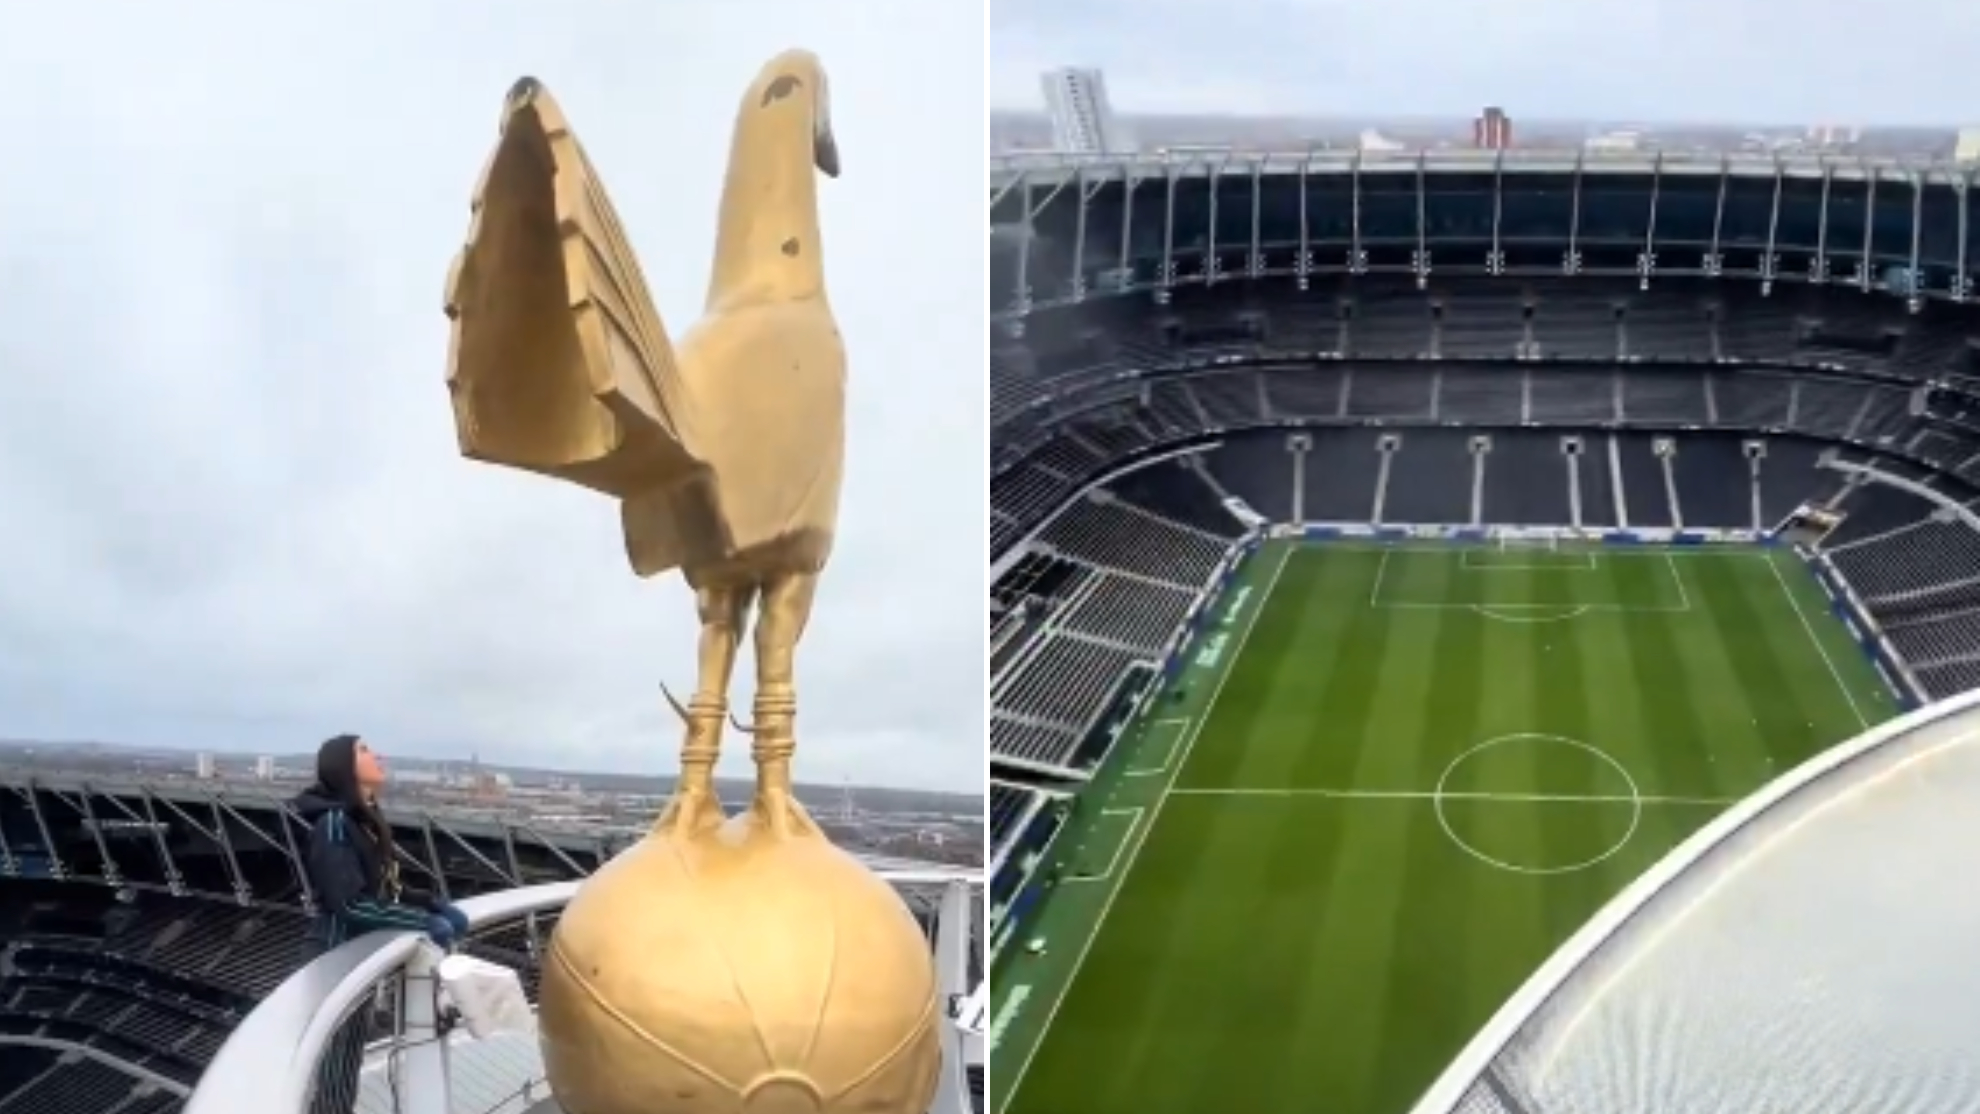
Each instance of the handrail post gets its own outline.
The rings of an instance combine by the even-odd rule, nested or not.
[[[972,913],[969,884],[961,879],[945,883],[938,908],[934,940],[938,1001],[942,1010],[939,1025],[942,1063],[938,1088],[929,1114],[964,1114],[971,1109],[966,1068],[964,1034],[954,1015],[954,1004],[969,995],[969,950],[971,945]]]
[[[451,1114],[450,1073],[448,1043],[441,1029],[438,964],[443,953],[437,948],[424,944],[416,949],[406,964],[401,1001],[401,1030],[394,1053],[396,1070],[390,1074],[398,1114]]]
[[[956,879],[945,883],[938,909],[934,946],[937,969],[938,989],[945,1003],[965,997],[974,989],[969,983],[969,952],[971,941],[971,905],[969,884],[966,880]]]

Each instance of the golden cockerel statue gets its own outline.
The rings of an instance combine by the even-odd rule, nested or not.
[[[791,792],[795,713],[794,658],[835,533],[844,454],[845,353],[824,287],[817,176],[839,174],[825,74],[816,56],[792,50],[766,64],[740,104],[721,206],[714,267],[702,318],[676,342],[666,332],[616,211],[559,107],[538,81],[523,78],[506,97],[500,140],[476,190],[470,234],[449,278],[446,307],[453,326],[448,378],[461,453],[472,459],[532,471],[588,487],[619,499],[628,557],[640,577],[680,568],[696,595],[700,627],[697,686],[685,707],[667,695],[687,725],[679,785],[655,830],[693,833],[724,820],[712,781],[725,719],[753,735],[758,779],[754,811],[778,834],[816,830]],[[757,681],[751,726],[729,715],[726,696],[736,656],[753,611]]]

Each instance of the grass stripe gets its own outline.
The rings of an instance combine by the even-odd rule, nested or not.
[[[1436,548],[1327,545],[1262,551],[1276,588],[1226,648],[1222,675],[1198,676],[1185,699],[1160,713],[1195,715],[1168,777],[1133,778],[1150,817],[1116,868],[1126,876],[1104,901],[1077,895],[1104,920],[1076,954],[1077,984],[1056,1000],[1043,1050],[1009,1065],[999,1051],[990,1071],[999,1114],[1191,1114],[1240,1102],[1248,1109],[1336,1109],[1401,1114],[1512,989],[1596,908],[1686,835],[1769,776],[1764,758],[1796,759],[1857,731],[1842,689],[1873,678],[1803,571],[1752,551],[1592,550],[1592,567],[1579,556]],[[1618,760],[1643,790],[1640,824],[1625,846],[1590,869],[1564,874],[1507,873],[1471,857],[1445,835],[1431,791],[1453,758],[1479,742],[1519,731],[1573,737]],[[1455,831],[1513,864],[1562,864],[1605,851],[1637,808],[1607,765],[1558,743],[1508,744],[1461,765],[1444,805]],[[1868,715],[1874,689],[1848,689]]]

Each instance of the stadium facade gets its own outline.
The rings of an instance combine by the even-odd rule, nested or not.
[[[1795,817],[1943,734],[1944,705],[1865,734],[1854,749],[1822,750],[1884,717],[1980,688],[1980,420],[1980,318],[1972,278],[1980,242],[1970,166],[1846,159],[1511,150],[1168,157],[1019,156],[995,162],[989,186],[992,263],[992,916],[998,1112],[1054,1110],[1077,1057],[1104,1046],[1105,1011],[1079,991],[1119,937],[1147,971],[1161,947],[1112,925],[1127,908],[1175,906],[1175,881],[1136,861],[1195,857],[1150,835],[1176,793],[1217,794],[1184,771],[1245,641],[1263,622],[1282,640],[1294,626],[1231,617],[1269,597],[1302,548],[1383,550],[1354,607],[1446,607],[1379,601],[1392,553],[1546,544],[1557,571],[1520,574],[1549,590],[1636,546],[1671,572],[1634,607],[1627,576],[1558,601],[1447,605],[1519,627],[1602,613],[1699,617],[1761,583],[1796,639],[1801,664],[1732,654],[1750,688],[1804,668],[1830,690],[1786,755],[1805,767],[1734,782],[1741,805],[1674,829],[1662,867],[1568,907],[1584,932],[1541,934],[1560,953],[1521,989],[1450,1021],[1416,1066],[1338,1076],[1428,1114],[1779,1108],[1842,1110],[1866,1091],[1815,1085],[1728,1087],[1730,1065],[1660,1034],[1674,1003],[1621,978],[1717,893],[1736,849],[1818,838]],[[1748,1053],[1781,1068],[1798,1039],[1852,1064],[1878,1007],[1861,979],[1823,1003],[1849,1019],[1797,1030],[1775,986],[1715,1015],[1714,1040],[1766,1031]],[[1903,1072],[1969,1074],[1965,1056],[1935,1043],[1877,1081],[1903,1087]],[[1186,725],[1151,758],[1121,755],[1165,722]],[[1731,984],[1730,968],[1685,968],[1687,994]],[[1084,877],[1073,844],[1098,838],[1113,849]],[[1086,907],[1084,940],[1043,939],[1039,925],[1076,923]],[[1841,945],[1828,941],[1791,955],[1816,971]],[[1170,1065],[1203,1049],[1153,1033]],[[1920,1087],[1909,1096],[1927,1104],[1974,1091]],[[1671,806],[1721,809],[1733,799],[1669,797]],[[1190,691],[1195,674],[1218,677],[1206,701]],[[1341,577],[1346,557],[1299,578]]]
[[[42,1114],[220,1114],[308,1110],[311,1114],[553,1111],[533,1033],[470,1041],[446,1019],[415,934],[376,931],[317,958],[304,937],[317,904],[301,861],[308,830],[278,785],[179,778],[134,780],[16,770],[0,779],[0,1111]],[[393,807],[390,811],[408,892],[453,900],[473,921],[462,951],[516,969],[533,1003],[540,955],[577,884],[643,834],[637,829],[546,821],[495,809]],[[944,990],[960,1006],[981,981],[982,885],[975,873],[899,859],[866,858],[893,885],[929,935]],[[949,1037],[940,1111],[961,1110],[982,1097],[981,1047],[958,1028]],[[368,1057],[355,1094],[325,1093],[315,1067],[329,1049],[354,1034],[365,1042]]]

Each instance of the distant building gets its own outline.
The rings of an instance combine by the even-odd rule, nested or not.
[[[1512,122],[1502,109],[1497,107],[1486,107],[1474,121],[1473,146],[1479,149],[1500,150],[1508,148],[1512,145]]]
[[[1378,130],[1368,129],[1361,132],[1358,138],[1358,148],[1365,152],[1399,152],[1405,150],[1406,144],[1382,135]]]
[[[256,759],[254,776],[258,780],[268,781],[275,778],[275,766],[273,757],[263,756]]]
[[[1980,128],[1962,128],[1957,134],[1954,150],[1954,159],[1959,162],[1970,163],[1980,162]]]
[[[1860,126],[1848,125],[1820,124],[1811,126],[1806,129],[1805,136],[1807,142],[1811,147],[1826,148],[1854,145],[1860,141],[1862,130]]]
[[[1584,147],[1587,151],[1595,153],[1621,153],[1634,152],[1641,149],[1641,133],[1631,130],[1617,130],[1590,137],[1584,141]]]
[[[1047,72],[1042,79],[1046,105],[1052,121],[1056,150],[1077,154],[1102,154],[1128,150],[1109,100],[1103,73],[1096,69],[1063,68]]]
[[[196,777],[203,779],[211,779],[216,777],[217,769],[214,757],[208,753],[199,753],[196,758]]]

